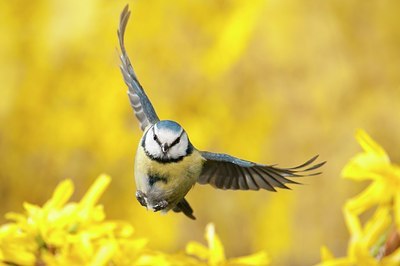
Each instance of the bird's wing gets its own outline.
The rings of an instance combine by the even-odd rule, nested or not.
[[[312,158],[306,162],[296,167],[288,168],[280,168],[273,165],[263,165],[240,159],[226,154],[222,154],[207,152],[201,152],[201,154],[206,160],[204,163],[202,171],[197,182],[201,184],[210,184],[215,187],[221,189],[244,190],[254,190],[265,189],[271,191],[276,191],[275,187],[289,189],[285,184],[292,183],[297,184],[299,183],[289,179],[290,178],[317,175],[321,173],[313,171],[322,166],[325,162],[316,164],[314,163],[318,156]]]
[[[131,64],[130,60],[126,52],[124,41],[124,35],[128,20],[129,20],[130,13],[128,5],[127,5],[121,14],[119,28],[117,32],[121,51],[120,60],[121,58],[121,64],[120,68],[123,75],[124,80],[128,87],[128,94],[131,105],[143,131],[150,125],[152,125],[159,121],[159,119],[152,105],[143,88],[139,82]]]

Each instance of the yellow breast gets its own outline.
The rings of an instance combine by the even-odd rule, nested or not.
[[[136,156],[135,169],[135,177],[138,189],[145,191],[149,189],[147,177],[150,175],[158,175],[167,179],[167,183],[161,182],[157,183],[158,188],[170,191],[177,190],[186,190],[185,194],[195,183],[200,175],[203,164],[205,160],[201,155],[200,152],[194,149],[192,153],[178,162],[164,163],[160,163],[149,158],[144,152],[143,147],[139,146]]]

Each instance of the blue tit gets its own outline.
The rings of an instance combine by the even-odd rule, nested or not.
[[[128,6],[127,5],[121,14],[118,35],[121,52],[121,71],[125,82],[128,87],[127,93],[130,103],[139,122],[141,128],[144,132],[137,149],[134,174],[137,188],[136,197],[139,203],[149,210],[167,212],[171,210],[184,213],[188,217],[194,220],[193,210],[185,198],[190,189],[197,183],[202,184],[209,184],[218,189],[245,190],[256,190],[263,189],[275,192],[277,188],[288,189],[287,184],[299,184],[291,178],[321,174],[314,171],[326,162],[316,163],[317,156],[296,167],[288,168],[281,168],[274,165],[260,164],[244,160],[229,155],[196,150],[190,141],[186,132],[177,122],[168,120],[160,120],[144,90],[138,80],[126,51],[124,43],[124,34],[130,14]]]

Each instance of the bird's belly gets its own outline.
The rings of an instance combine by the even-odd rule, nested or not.
[[[198,151],[194,151],[191,155],[187,156],[178,162],[162,163],[152,160],[146,155],[141,147],[139,147],[136,157],[135,166],[135,178],[137,189],[143,192],[147,197],[147,203],[149,208],[151,208],[161,200],[165,200],[169,203],[168,208],[169,209],[173,208],[188,192],[196,182],[200,174],[204,160]]]

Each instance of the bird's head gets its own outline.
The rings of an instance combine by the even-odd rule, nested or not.
[[[158,122],[148,129],[142,141],[142,145],[147,155],[151,158],[160,162],[170,162],[179,161],[191,153],[193,148],[184,129],[177,123],[173,121],[167,120],[163,120]]]

